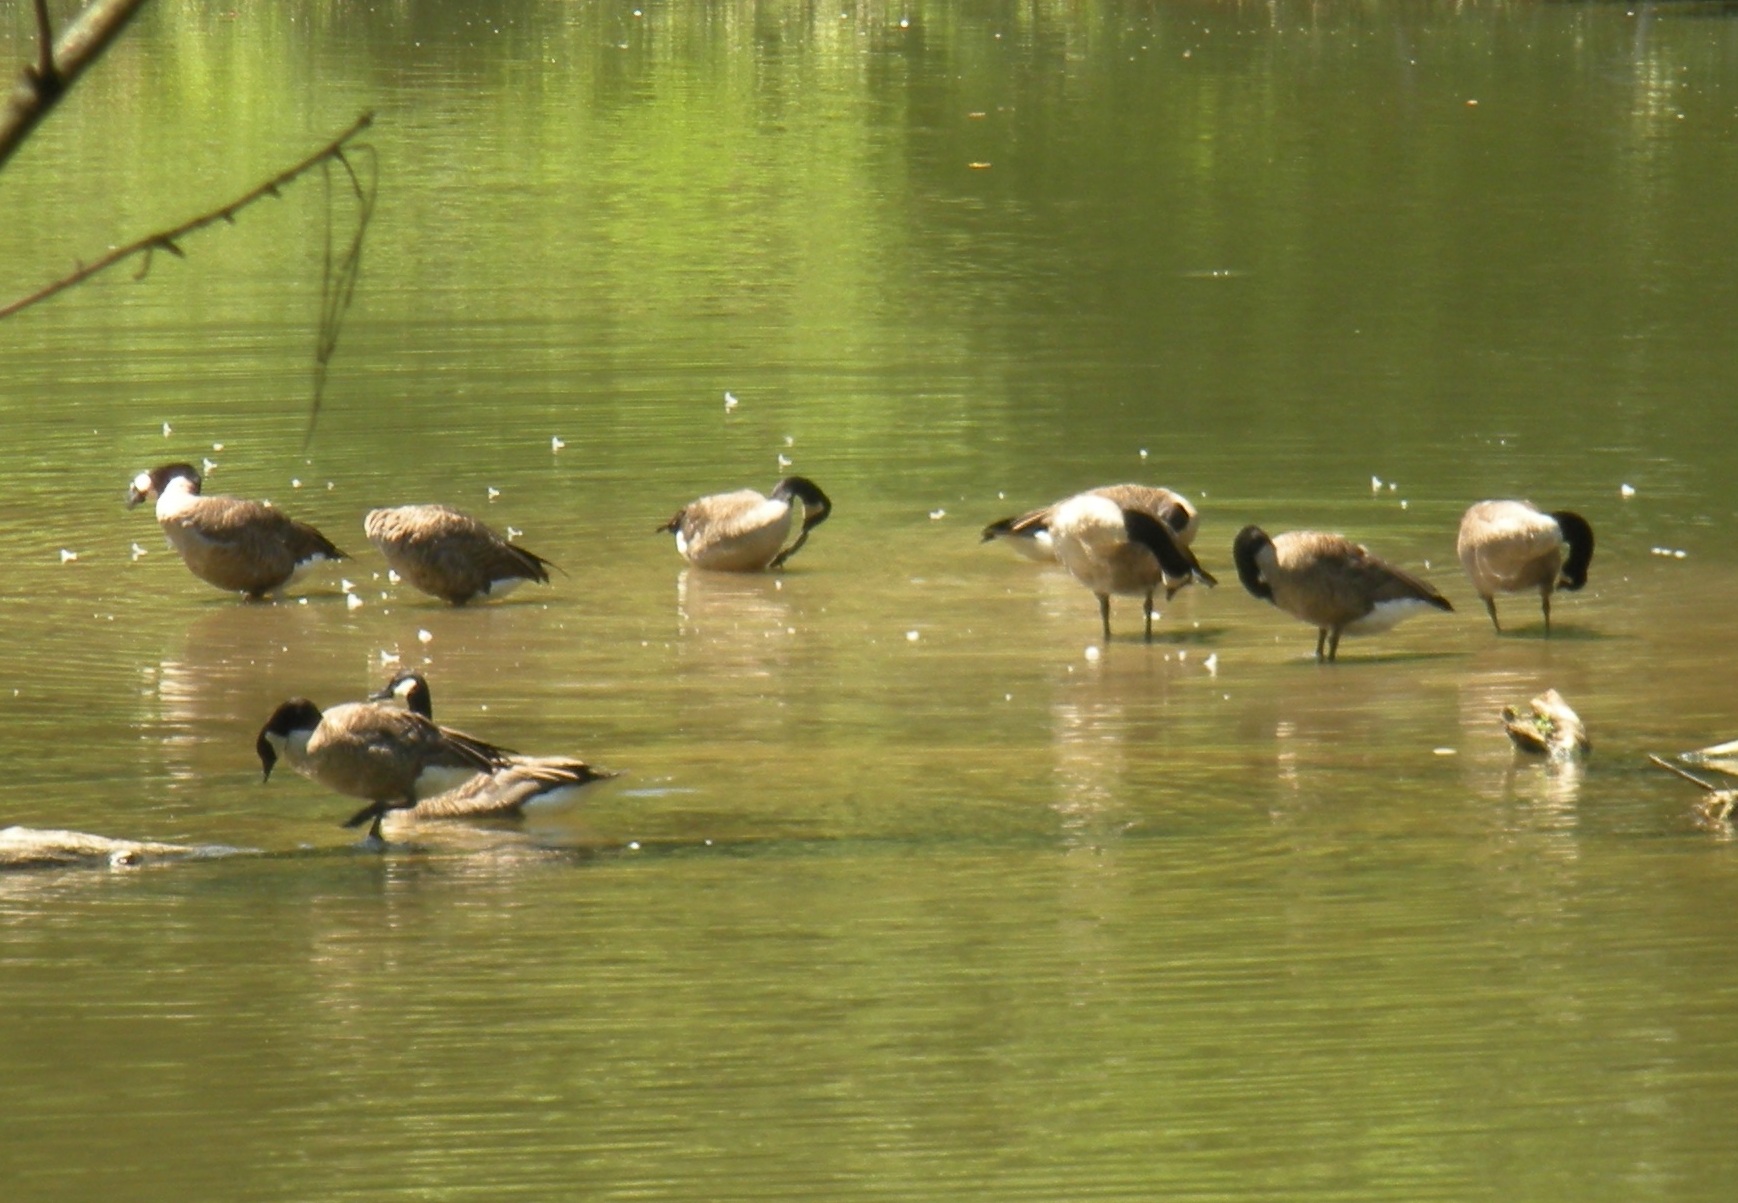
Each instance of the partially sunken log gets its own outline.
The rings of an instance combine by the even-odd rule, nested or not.
[[[232,854],[238,850],[219,846],[187,846],[164,843],[118,839],[74,831],[41,829],[14,826],[0,829],[0,871],[75,866],[133,866],[156,860],[196,859]]]
[[[1583,758],[1591,748],[1583,722],[1557,691],[1551,689],[1529,701],[1530,713],[1523,713],[1516,707],[1505,707],[1502,712],[1503,726],[1516,747],[1525,752],[1546,755],[1558,761]]]

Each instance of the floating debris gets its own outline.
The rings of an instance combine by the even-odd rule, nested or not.
[[[939,508],[928,512],[931,521],[937,521],[945,518],[946,514],[945,509]]]
[[[1556,690],[1549,689],[1529,702],[1532,713],[1524,714],[1512,706],[1502,708],[1502,722],[1505,730],[1518,749],[1529,753],[1547,755],[1553,760],[1562,761],[1580,759],[1592,749],[1584,725],[1579,717]]]
[[[552,452],[558,452],[566,447],[565,441],[558,436],[552,436],[551,441],[551,448]]]
[[[237,854],[244,850],[220,846],[188,846],[164,843],[118,839],[74,831],[11,826],[0,830],[0,869],[37,869],[78,866],[121,868],[142,864],[151,860],[194,859]]]
[[[501,490],[490,485],[487,489],[487,497],[490,502],[495,501],[501,494]]]
[[[417,633],[417,637],[420,642],[426,645],[432,642],[434,637],[433,634],[426,629],[419,629]]]
[[[1678,756],[1679,761],[1704,767],[1729,776],[1738,777],[1738,739],[1683,753]]]
[[[1664,558],[1683,559],[1687,558],[1687,551],[1682,549],[1676,549],[1659,546],[1649,548],[1651,554]]]
[[[162,423],[162,435],[166,438],[171,436],[173,432],[172,428],[169,422],[166,421]]]
[[[1633,498],[1636,494],[1636,489],[1630,484],[1625,483],[1620,485],[1620,497],[1625,500]]]
[[[1695,808],[1699,821],[1710,826],[1726,826],[1732,822],[1734,812],[1738,807],[1738,790],[1721,788],[1656,755],[1649,753],[1648,758],[1653,764],[1693,783],[1705,791],[1705,797],[1698,801]]]
[[[66,549],[61,549],[59,553],[61,564],[76,562],[79,558],[78,552]]]
[[[148,554],[148,550],[136,542],[131,543],[131,559],[135,561]]]
[[[354,610],[360,608],[364,605],[363,599],[355,593],[345,593],[347,610]]]
[[[725,410],[727,414],[736,409],[739,404],[739,399],[727,390],[724,394]]]

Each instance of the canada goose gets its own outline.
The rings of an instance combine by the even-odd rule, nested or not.
[[[1487,608],[1494,626],[1500,632],[1494,595],[1536,589],[1540,592],[1546,635],[1550,633],[1551,596],[1554,589],[1578,590],[1584,586],[1594,549],[1594,534],[1588,521],[1571,511],[1544,513],[1524,501],[1486,500],[1469,507],[1460,524],[1457,549],[1463,569]]]
[[[577,758],[556,756],[527,756],[508,752],[504,764],[438,796],[423,798],[409,813],[414,819],[506,817],[515,816],[529,808],[544,809],[570,802],[584,785],[618,776],[613,772],[598,769]],[[433,721],[432,693],[424,676],[415,670],[402,670],[369,699],[376,702],[397,701],[409,711]]]
[[[1134,484],[1119,484],[1092,489],[1087,492],[1108,498],[1122,507],[1143,511],[1170,527],[1180,545],[1191,545],[1198,530],[1199,518],[1197,511],[1185,498],[1167,488]],[[1054,561],[1056,557],[1054,542],[1049,526],[1049,516],[1064,502],[1058,501],[1051,506],[994,522],[983,528],[981,541],[1001,540],[1025,557],[1037,561]]]
[[[1238,532],[1232,548],[1240,579],[1249,593],[1318,628],[1317,659],[1335,660],[1341,634],[1359,635],[1385,631],[1425,606],[1451,612],[1453,606],[1427,583],[1386,563],[1339,534],[1296,530],[1271,537],[1253,524]]]
[[[1163,584],[1167,599],[1196,579],[1210,587],[1217,583],[1170,527],[1143,510],[1124,507],[1100,493],[1083,493],[1026,517],[1025,521],[1047,525],[1060,562],[1098,597],[1105,641],[1110,641],[1110,595],[1117,594],[1144,597],[1145,639],[1151,641],[1155,592]],[[1012,535],[1021,538],[1020,521],[1016,521]]]
[[[262,727],[255,745],[267,781],[280,755],[300,774],[341,794],[366,799],[369,804],[343,824],[350,828],[372,820],[368,837],[378,840],[383,816],[388,810],[411,807],[507,764],[510,752],[463,734],[439,727],[422,716],[400,708],[369,702],[340,704],[324,712],[307,698],[294,698],[281,704]]]
[[[753,571],[781,567],[805,542],[811,530],[829,517],[831,501],[812,481],[798,475],[780,480],[769,497],[749,489],[701,497],[681,509],[657,531],[675,533],[677,549],[691,564],[702,568],[732,571]],[[802,501],[804,518],[799,536],[791,546],[781,551],[791,525],[791,498]]]
[[[132,482],[127,503],[130,510],[142,501],[155,501],[155,515],[169,541],[194,575],[224,590],[242,593],[254,601],[285,587],[319,562],[348,558],[314,527],[294,520],[268,503],[218,496],[201,496],[202,476],[191,464],[176,463],[139,473]]]
[[[478,519],[443,504],[421,504],[371,510],[364,519],[364,532],[394,570],[413,587],[458,607],[478,597],[501,597],[528,580],[547,583],[550,561],[511,543]]]

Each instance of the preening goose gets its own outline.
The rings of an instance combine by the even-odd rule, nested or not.
[[[479,774],[487,774],[508,764],[511,752],[468,736],[440,727],[420,715],[398,707],[369,702],[341,704],[324,712],[307,698],[294,698],[281,704],[262,727],[255,745],[267,780],[280,756],[298,773],[338,793],[369,802],[344,824],[349,828],[371,821],[369,837],[378,840],[383,816],[389,810],[409,807],[462,786]]]
[[[511,543],[481,521],[454,508],[438,504],[421,504],[371,510],[363,519],[367,537],[404,581],[421,591],[458,607],[476,598],[500,598],[528,580],[547,583],[550,561]]]
[[[1151,641],[1155,593],[1163,585],[1167,600],[1183,587],[1196,580],[1210,587],[1217,581],[1203,569],[1192,552],[1168,526],[1143,510],[1123,507],[1106,495],[1085,492],[1027,517],[1033,523],[1042,522],[1050,532],[1058,561],[1098,598],[1105,641],[1110,641],[1110,595],[1142,596],[1146,639]],[[1017,521],[1012,535],[1022,535]]]
[[[619,775],[613,772],[598,769],[577,758],[554,756],[530,756],[508,753],[504,764],[440,795],[421,800],[409,813],[413,819],[516,817],[528,809],[551,809],[573,801],[583,786]],[[370,701],[396,700],[411,712],[433,721],[432,694],[424,675],[411,669],[398,672]]]
[[[1170,527],[1180,545],[1191,546],[1198,529],[1199,516],[1195,508],[1182,496],[1167,488],[1134,484],[1118,484],[1088,490],[1092,494],[1108,498],[1121,507],[1145,512]],[[983,529],[982,542],[1001,540],[1025,557],[1038,561],[1056,560],[1055,544],[1049,526],[1050,516],[1067,498],[1050,506],[993,522]]]
[[[1500,633],[1494,594],[1539,590],[1547,636],[1550,632],[1551,594],[1558,587],[1572,592],[1584,587],[1594,548],[1594,534],[1588,521],[1570,511],[1542,512],[1527,502],[1508,500],[1486,500],[1468,508],[1460,524],[1457,551],[1464,571],[1484,603],[1495,627]]]
[[[1400,569],[1391,566],[1339,534],[1311,531],[1290,531],[1271,537],[1253,524],[1238,532],[1232,549],[1240,579],[1249,593],[1318,628],[1317,659],[1335,660],[1341,634],[1360,635],[1385,631],[1409,616],[1429,607],[1451,612],[1453,606],[1430,585]]]
[[[657,531],[675,533],[677,549],[691,564],[702,568],[731,571],[755,571],[780,567],[803,546],[811,530],[829,517],[832,502],[812,481],[798,475],[780,480],[769,497],[749,489],[700,497],[681,509]],[[803,520],[799,536],[787,549],[783,546],[791,526],[793,498],[802,502]]]
[[[155,516],[168,539],[194,575],[223,590],[242,593],[255,601],[292,583],[319,562],[348,558],[314,527],[294,520],[268,503],[201,494],[202,476],[190,463],[172,463],[137,475],[129,487],[128,509],[144,501],[155,501]]]

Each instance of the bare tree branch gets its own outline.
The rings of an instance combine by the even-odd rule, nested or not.
[[[35,0],[35,10],[37,19],[39,38],[39,61],[36,71],[36,78],[39,84],[51,83],[55,85],[59,85],[59,76],[54,60],[54,51],[51,22],[47,7],[47,0]]]
[[[35,9],[41,44],[37,63],[26,66],[0,117],[0,167],[4,164],[37,124],[48,113],[82,73],[96,59],[146,0],[94,0],[70,23],[57,43],[51,43],[51,29],[45,0],[36,0]]]
[[[303,160],[232,201],[169,229],[148,235],[128,245],[116,248],[89,264],[82,264],[72,273],[27,296],[0,307],[0,321],[47,299],[129,258],[140,255],[145,258],[137,277],[142,277],[148,272],[154,252],[161,250],[182,259],[186,255],[178,243],[183,237],[219,221],[233,222],[239,212],[267,196],[278,196],[281,188],[319,164],[334,159],[348,166],[344,158],[344,146],[372,124],[372,112],[363,114],[342,134]]]

